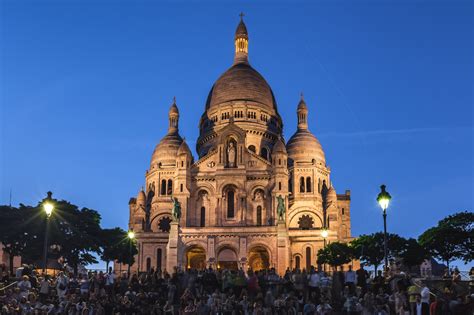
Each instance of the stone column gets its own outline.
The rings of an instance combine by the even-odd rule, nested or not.
[[[278,220],[277,233],[277,264],[276,269],[279,275],[283,275],[289,265],[290,249],[290,245],[289,238],[285,222],[282,220]]]
[[[168,273],[172,274],[173,272],[174,267],[178,267],[178,252],[179,230],[179,226],[178,222],[173,221],[170,223],[170,227],[169,240],[167,246],[167,254],[166,269]]]

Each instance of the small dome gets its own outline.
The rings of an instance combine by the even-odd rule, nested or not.
[[[328,190],[326,195],[327,201],[332,202],[337,202],[337,195],[335,189],[331,186]]]
[[[323,163],[325,166],[325,155],[321,145],[317,138],[307,129],[300,129],[291,137],[287,144],[288,157],[297,162],[310,162],[314,159],[319,162]]]
[[[155,148],[152,156],[151,163],[152,167],[156,164],[175,165],[178,150],[183,140],[177,131],[166,135]]]
[[[180,146],[177,153],[179,155],[177,156],[184,154],[188,154],[186,155],[192,156],[192,155],[191,151],[185,140],[184,139]]]
[[[146,201],[146,197],[144,192],[143,189],[141,189],[137,196],[136,203],[138,205],[145,205]]]
[[[282,139],[280,137],[276,142],[272,150],[272,154],[278,153],[282,153],[287,154],[287,151],[284,143]]]
[[[173,102],[173,104],[171,106],[169,110],[169,114],[179,114],[179,111],[177,106],[175,102]]]
[[[303,96],[303,94],[301,94],[301,97],[299,102],[297,108],[298,111],[305,110],[307,110],[307,106]]]

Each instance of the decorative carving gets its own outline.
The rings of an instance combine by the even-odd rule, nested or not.
[[[159,220],[158,226],[160,230],[161,231],[167,233],[170,231],[170,224],[172,220],[168,217],[164,217]]]
[[[232,168],[236,167],[236,149],[235,144],[233,140],[230,140],[227,145],[227,150],[226,148],[227,154],[227,167]]]
[[[314,225],[314,221],[312,217],[309,215],[302,215],[299,219],[298,224],[300,229],[307,230],[311,229]]]
[[[214,161],[211,161],[207,163],[207,166],[210,168],[214,168],[216,164]]]

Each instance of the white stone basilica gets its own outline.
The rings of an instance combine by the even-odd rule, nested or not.
[[[235,32],[235,56],[233,65],[219,77],[211,89],[199,125],[199,136],[196,148],[198,156],[195,160],[188,146],[179,133],[179,111],[175,100],[170,108],[168,132],[155,148],[145,180],[145,189],[129,202],[130,214],[129,229],[135,231],[139,252],[131,269],[143,271],[151,268],[172,271],[175,266],[183,268],[250,268],[254,270],[273,267],[281,274],[288,268],[317,266],[316,252],[323,246],[322,230],[328,230],[327,241],[348,241],[351,237],[350,210],[350,191],[337,195],[330,179],[330,168],[326,163],[325,154],[318,140],[308,129],[308,108],[302,96],[296,109],[297,130],[286,144],[282,136],[283,125],[272,90],[263,77],[248,63],[248,32],[242,19]]]

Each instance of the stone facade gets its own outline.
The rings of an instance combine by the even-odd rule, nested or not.
[[[248,35],[246,26],[241,19],[235,35],[235,56],[233,65],[213,84],[200,123],[200,132],[196,149],[199,157],[195,160],[188,146],[179,133],[179,111],[175,100],[170,108],[168,133],[155,148],[145,180],[146,186],[129,203],[130,212],[129,229],[135,232],[139,249],[133,269],[171,269],[176,266],[184,268],[250,268],[257,269],[275,267],[280,274],[289,268],[317,265],[316,252],[323,247],[322,229],[328,230],[327,241],[348,241],[351,237],[350,214],[350,191],[337,195],[330,179],[331,170],[326,163],[324,152],[318,140],[308,129],[308,109],[302,95],[297,108],[298,129],[286,144],[282,135],[283,125],[272,90],[263,77],[248,63]],[[172,213],[174,202],[175,197],[182,209],[179,218]]]

